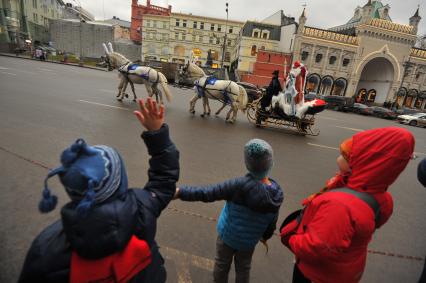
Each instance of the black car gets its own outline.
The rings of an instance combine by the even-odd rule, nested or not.
[[[338,111],[342,111],[346,112],[347,111],[352,107],[354,103],[354,99],[350,97],[341,96],[329,95],[330,96],[325,96],[323,100],[327,103],[327,107],[328,109],[332,109]]]
[[[314,92],[308,92],[310,93],[306,93],[304,96],[304,100],[307,101],[311,101],[318,98],[316,93]]]
[[[249,99],[249,103],[259,98],[262,94],[262,90],[260,89],[255,85],[250,83],[244,82],[237,82],[237,84],[243,87],[246,91]]]
[[[376,117],[387,119],[395,119],[397,118],[397,114],[391,110],[390,110],[386,108],[375,106],[369,108],[373,109],[372,110],[372,115]]]
[[[359,103],[355,103],[350,107],[349,106],[348,111],[359,114],[367,115],[371,114],[367,109],[371,108],[370,107],[364,104]]]

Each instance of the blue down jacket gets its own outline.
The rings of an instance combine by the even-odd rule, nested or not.
[[[75,251],[81,256],[87,259],[99,259],[110,255],[122,250],[126,246],[132,235],[146,241],[151,249],[152,262],[129,282],[166,282],[166,274],[163,258],[159,252],[159,248],[155,240],[157,220],[162,210],[165,209],[174,196],[177,181],[179,177],[179,153],[169,136],[169,131],[167,125],[163,125],[161,129],[157,131],[143,132],[142,137],[152,158],[149,160],[148,181],[143,189],[128,189],[123,193],[114,195],[104,203],[95,206],[86,218],[82,219],[76,215],[74,208],[76,204],[72,202],[65,205],[61,211],[61,219],[44,229],[34,241],[27,255],[20,277],[18,282],[41,282],[45,283],[54,282],[69,282],[71,252]]]
[[[179,193],[179,199],[186,201],[195,201],[212,202],[218,200],[226,200],[225,206],[222,210],[218,223],[217,228],[218,233],[224,243],[237,250],[252,250],[261,239],[267,240],[273,235],[278,217],[279,209],[284,198],[283,192],[278,184],[272,179],[272,185],[267,185],[247,174],[246,176],[228,180],[223,183],[201,187],[181,186]]]

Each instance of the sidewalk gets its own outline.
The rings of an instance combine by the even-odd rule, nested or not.
[[[81,66],[79,64],[71,63],[62,63],[64,62],[45,60],[47,61],[42,61],[40,62],[45,62],[57,64],[67,65],[79,67],[92,69],[102,71],[107,71],[107,69],[106,68],[102,68],[90,66],[85,65]],[[10,57],[24,59],[37,61],[41,61],[40,60],[31,58],[32,57],[26,56],[21,56],[23,55],[16,56],[15,54],[9,53],[1,53],[0,51],[0,56]]]

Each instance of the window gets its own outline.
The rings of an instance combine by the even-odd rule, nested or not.
[[[217,31],[220,32],[221,32],[222,26],[220,25],[218,25]]]
[[[319,53],[318,53],[315,58],[315,62],[318,63],[322,60],[323,54]]]
[[[260,32],[256,31],[253,33],[253,37],[258,38],[259,37],[259,33]]]
[[[176,19],[176,27],[179,27],[180,25],[180,20],[178,19]]]
[[[251,49],[251,56],[255,56],[257,53],[257,49],[256,45],[253,45]]]
[[[303,61],[304,61],[308,58],[309,52],[305,51],[303,51],[301,55],[302,62]]]
[[[344,58],[342,64],[344,67],[348,66],[350,62],[350,59],[348,58]]]
[[[213,25],[212,23],[210,29],[212,31],[214,31],[215,27],[214,23]]]
[[[233,27],[230,27],[228,32],[231,33],[233,33]]]
[[[179,34],[178,32],[175,32],[175,40],[178,40]]]
[[[155,19],[153,22],[153,27],[156,28],[157,28],[157,22]]]
[[[33,13],[33,18],[36,23],[38,22],[38,15],[35,13]]]
[[[225,52],[224,62],[225,61],[226,62],[230,62],[230,52]]]
[[[209,39],[209,43],[212,44],[213,44],[213,38],[211,36]]]
[[[336,56],[330,56],[329,60],[329,64],[331,65],[334,65],[337,59]]]
[[[227,44],[229,46],[231,46],[232,42],[232,40],[228,39]]]
[[[37,9],[37,0],[33,0],[32,2],[33,4],[33,8]]]
[[[200,29],[204,29],[204,22],[201,22],[200,25]]]
[[[218,44],[220,44],[220,39],[218,38],[216,38],[216,44],[220,45]]]
[[[193,28],[196,29],[197,27],[197,22],[195,20],[193,23]]]
[[[183,20],[183,27],[187,27],[187,20]]]
[[[263,39],[268,39],[268,34],[267,33],[263,33],[262,36]]]

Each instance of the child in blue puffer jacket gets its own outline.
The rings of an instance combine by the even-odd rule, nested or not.
[[[279,185],[273,180],[268,178],[268,174],[273,165],[273,152],[271,146],[265,141],[258,139],[253,139],[246,144],[244,150],[246,166],[249,172],[246,176],[228,180],[222,183],[203,187],[182,186],[176,190],[175,197],[185,201],[196,201],[211,202],[219,200],[227,200],[221,212],[217,226],[218,235],[216,245],[216,255],[213,276],[215,282],[227,282],[230,268],[233,258],[235,259],[236,282],[249,282],[252,256],[256,245],[260,240],[266,241],[272,236],[276,226],[279,210],[283,200],[283,193]]]

